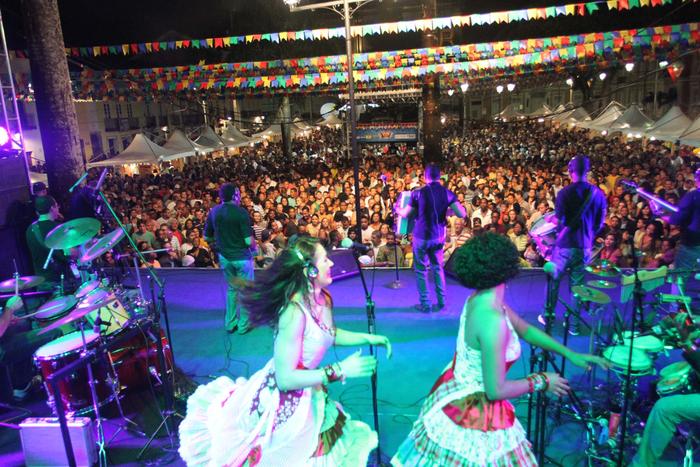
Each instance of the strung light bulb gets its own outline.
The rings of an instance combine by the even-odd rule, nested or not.
[[[626,71],[629,72],[633,71],[635,64],[631,62],[627,63],[626,62],[625,67]]]
[[[498,94],[499,92],[499,94],[503,92],[504,88],[502,85],[497,85],[496,90]]]
[[[462,92],[466,92],[467,91],[469,87],[469,83],[467,82],[465,82],[460,85],[460,88]]]
[[[605,72],[602,72],[599,74],[599,78],[602,82],[607,76],[607,74]]]
[[[568,78],[566,81],[566,84],[571,87],[572,85],[573,87],[574,82],[572,78]]]
[[[448,96],[452,96],[454,93],[454,89],[449,89],[447,92]]]
[[[664,68],[668,66],[669,62],[667,60],[663,60],[659,62],[659,66],[660,68]]]
[[[515,84],[513,83],[508,83],[507,86],[506,85],[508,91],[511,92],[515,89]]]

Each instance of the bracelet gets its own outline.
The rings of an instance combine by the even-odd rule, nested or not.
[[[528,375],[526,378],[528,382],[529,386],[528,393],[532,394],[533,392],[534,394],[534,383],[532,375]]]
[[[549,380],[547,376],[543,373],[534,373],[527,376],[527,379],[529,383],[529,389],[530,393],[546,391],[549,386]]]
[[[332,364],[331,364],[324,366],[324,374],[326,378],[328,383],[332,383],[341,380],[342,376],[342,374],[339,375]]]

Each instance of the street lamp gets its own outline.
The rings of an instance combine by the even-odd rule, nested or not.
[[[449,97],[453,96],[454,92],[454,89],[449,89],[447,92],[448,96],[451,96]]]
[[[567,77],[566,83],[569,87],[569,103],[572,103],[573,99],[573,88],[574,82],[572,78],[570,76],[568,79]]]
[[[469,83],[467,82],[465,82],[460,85],[461,92],[462,91],[464,93],[468,90],[469,86]]]
[[[607,74],[605,72],[602,72],[599,74],[599,78],[602,82],[607,76]]]
[[[335,0],[312,4],[298,6],[299,0],[284,0],[291,12],[299,12],[312,10],[323,8],[330,10],[340,15],[344,21],[346,46],[347,64],[347,70],[349,117],[349,126],[350,154],[353,164],[353,168],[355,200],[356,226],[357,238],[361,238],[360,218],[361,214],[359,177],[359,156],[356,135],[356,112],[354,92],[354,67],[350,21],[354,12],[373,0]],[[355,5],[353,9],[350,8],[350,3]]]
[[[497,85],[496,88],[497,93],[500,94],[503,92],[504,88],[502,85]]]
[[[516,85],[513,83],[508,83],[507,86],[506,85],[508,91],[511,92],[514,90]]]
[[[632,72],[634,68],[635,64],[632,62],[630,62],[625,64],[625,68],[627,72]]]

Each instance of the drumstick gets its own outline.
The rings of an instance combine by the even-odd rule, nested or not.
[[[18,296],[19,294],[19,274],[17,265],[16,260],[17,259],[13,258],[13,262],[15,269],[14,277],[15,281],[15,294],[13,295]]]

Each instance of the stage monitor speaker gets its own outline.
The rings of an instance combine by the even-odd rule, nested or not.
[[[31,223],[33,218],[33,208],[29,205],[30,195],[29,179],[23,157],[0,157],[0,246],[0,280],[11,277],[15,270],[14,263],[17,263],[18,272],[23,275],[33,273],[24,235],[27,228]]]
[[[18,213],[18,205],[26,205],[30,199],[30,185],[25,163],[22,157],[0,157],[0,227],[9,226],[13,226],[15,216],[22,213]]]
[[[20,425],[20,435],[26,466],[31,467],[68,465],[67,455],[65,449],[59,423],[57,418],[26,418]],[[97,461],[96,445],[93,433],[92,420],[87,417],[68,419],[68,427],[75,460],[78,466],[93,466]]]
[[[348,249],[338,248],[330,251],[328,256],[334,264],[331,269],[331,275],[334,281],[359,274],[359,270],[358,265],[353,255],[352,250]]]

